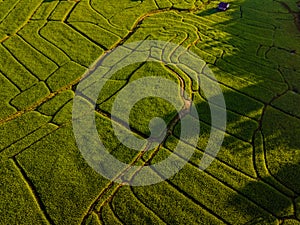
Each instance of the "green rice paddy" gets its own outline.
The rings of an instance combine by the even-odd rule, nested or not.
[[[295,0],[230,0],[230,8],[223,13],[215,10],[219,2],[212,0],[109,0],[0,0],[0,218],[0,225],[21,224],[29,225],[34,224],[89,224],[94,225],[139,224],[254,224],[295,225],[300,224],[300,11]],[[124,137],[132,135],[146,139],[150,134],[148,123],[154,117],[161,117],[168,123],[172,122],[176,114],[172,105],[160,98],[147,98],[137,103],[130,113],[130,130],[126,129],[123,122],[111,116],[111,108],[118,93],[130,82],[148,76],[160,76],[178,83],[178,100],[183,101],[180,92],[183,87],[196,106],[200,120],[201,133],[195,153],[182,170],[165,182],[143,187],[133,187],[112,182],[94,171],[87,163],[77,147],[72,128],[72,106],[76,87],[85,71],[103,54],[123,44],[143,40],[158,40],[170,42],[183,46],[200,56],[205,62],[203,73],[210,69],[217,79],[224,94],[227,112],[227,126],[224,141],[216,158],[205,171],[199,171],[198,166],[208,141],[211,127],[210,109],[205,95],[191,77],[175,68],[155,62],[136,63],[123,68],[108,79],[97,100],[95,114],[99,136],[109,152],[120,161],[133,165],[147,165],[159,162],[167,158],[178,144],[191,148],[190,143],[180,141],[180,121],[175,124],[164,142],[158,147],[143,153],[124,146],[114,133],[112,123],[121,128]],[[190,122],[196,120],[196,115],[188,115]],[[153,171],[153,176],[160,176],[159,171]]]

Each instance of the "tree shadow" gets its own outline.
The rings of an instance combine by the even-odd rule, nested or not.
[[[203,17],[211,15],[216,13],[220,13],[221,11],[216,8],[211,8],[207,9],[203,11],[202,11],[196,15]]]
[[[287,90],[292,91],[300,88],[300,82],[297,78],[300,70],[299,64],[300,60],[298,53],[300,46],[293,41],[299,40],[299,32],[293,20],[288,21],[281,18],[287,11],[277,1],[266,3],[248,0],[236,2],[235,9],[240,8],[240,16],[237,11],[231,11],[234,18],[223,22],[216,22],[213,26],[217,30],[224,31],[229,34],[228,38],[219,39],[216,35],[210,40],[205,40],[206,44],[201,49],[209,53],[215,48],[222,48],[221,42],[237,47],[235,51],[224,48],[224,53],[212,66],[221,72],[217,77],[222,82],[225,73],[233,75],[231,79],[236,82],[243,80],[253,84],[242,87],[233,87],[238,93],[247,96],[260,103],[264,108],[252,105],[252,109],[242,106],[243,98],[237,98],[237,94],[233,91],[224,92],[225,99],[230,102],[229,109],[234,111],[238,109],[236,106],[240,105],[239,113],[249,116],[257,111],[258,132],[262,134],[262,145],[255,144],[255,138],[252,143],[255,148],[260,148],[265,157],[265,162],[255,161],[255,168],[262,167],[268,172],[262,178],[259,170],[257,180],[249,183],[237,191],[240,193],[231,198],[228,203],[236,208],[237,213],[248,215],[253,219],[246,224],[269,224],[276,218],[290,218],[299,220],[296,215],[294,201],[300,194],[300,159],[299,155],[300,143],[297,138],[300,133],[300,126],[299,119],[294,112],[289,112],[282,106],[273,107],[274,103],[280,96],[284,96]],[[265,216],[259,215],[250,209],[241,208],[241,196],[245,197],[261,208]],[[214,22],[220,20],[219,14],[210,13],[210,9],[199,13],[198,16],[210,16]],[[238,125],[238,121],[232,121],[234,126],[246,128],[245,124]],[[297,93],[295,92],[295,100],[292,104],[297,108]],[[287,72],[281,68],[288,68]],[[256,150],[253,157],[257,157]],[[278,15],[276,11],[283,13]],[[282,60],[286,57],[290,60]],[[261,11],[257,10],[261,6]]]
[[[242,188],[238,190],[239,194],[233,196],[228,200],[228,204],[236,208],[237,213],[244,214],[248,215],[252,219],[246,224],[265,224],[274,222],[275,219],[292,219],[299,220],[300,218],[297,218],[296,211],[299,211],[294,203],[295,199],[300,195],[295,193],[290,196],[283,194],[281,190],[276,189],[267,183],[262,180],[258,180],[249,183]],[[259,213],[253,210],[245,208],[241,208],[241,195],[259,207],[261,212]],[[280,169],[279,173],[282,173],[288,176],[290,172],[294,170],[294,168],[300,166],[291,164]],[[267,178],[263,179],[267,181],[273,177],[266,177]],[[296,174],[299,178],[300,173]]]
[[[231,89],[223,92],[228,112],[237,115],[227,125],[232,127],[229,131],[241,129],[240,134],[235,133],[236,140],[242,140],[255,147],[254,133],[256,129],[263,134],[264,141],[270,143],[274,142],[273,147],[265,143],[263,147],[267,158],[270,152],[284,153],[281,157],[266,161],[261,166],[267,167],[267,171],[270,167],[272,173],[262,178],[260,177],[238,190],[240,194],[232,197],[228,203],[236,207],[237,212],[242,211],[243,214],[248,214],[252,219],[248,224],[257,224],[272,220],[276,217],[280,218],[288,216],[292,218],[293,199],[286,196],[280,189],[280,182],[294,193],[294,197],[299,195],[299,179],[300,174],[299,154],[294,154],[295,158],[284,154],[292,149],[299,152],[300,144],[290,135],[297,136],[299,121],[293,119],[287,123],[291,119],[289,114],[281,124],[277,126],[279,117],[269,110],[273,101],[293,85],[300,88],[300,82],[294,82],[298,74],[299,66],[297,52],[300,52],[300,46],[291,38],[296,37],[297,27],[294,27],[293,34],[286,34],[285,22],[281,17],[285,13],[275,13],[276,10],[280,11],[285,10],[278,7],[277,2],[267,3],[261,11],[257,10],[258,6],[262,8],[263,3],[256,7],[259,2],[245,0],[234,7],[241,10],[227,11],[235,17],[224,22],[220,22],[222,15],[216,8],[206,9],[196,15],[202,17],[209,17],[214,23],[211,28],[216,34],[202,41],[200,48],[208,54],[216,49],[221,49],[223,54],[210,64],[214,67],[220,82]],[[251,200],[254,205],[260,206],[264,216],[262,217],[253,211],[240,208],[241,195]],[[200,116],[205,123],[210,124],[209,109],[207,103],[199,103],[196,108],[203,110]],[[257,127],[248,127],[248,123],[241,121],[241,117],[250,117]],[[288,76],[279,69],[289,67],[293,74]],[[228,158],[228,164],[232,165],[230,161],[240,152],[231,152],[232,158]],[[226,32],[228,37],[218,36],[217,30]],[[230,140],[230,148],[237,145],[237,141]],[[278,185],[271,184],[274,177],[278,179]],[[174,112],[163,117],[167,121]],[[295,54],[290,54],[290,49],[296,49]],[[257,20],[250,20],[258,14]],[[251,152],[250,160],[256,153]],[[280,143],[284,144],[283,149],[280,149]],[[246,148],[241,148],[237,151],[245,151]],[[285,58],[292,59],[288,63]],[[283,109],[277,111],[282,114]],[[273,12],[272,5],[276,6]],[[233,51],[228,46],[234,47]],[[277,131],[282,131],[278,136]],[[209,135],[208,131],[203,135]],[[282,160],[287,163],[281,164]],[[238,166],[234,168],[241,170]],[[288,133],[288,129],[292,131]]]

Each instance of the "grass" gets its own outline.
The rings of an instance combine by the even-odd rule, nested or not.
[[[25,68],[33,74],[40,80],[44,80],[52,73],[57,69],[57,67],[54,62],[41,54],[20,38],[18,36],[14,36],[6,41],[4,45],[8,50],[10,53],[14,55]]]
[[[7,36],[13,35],[16,32],[25,24],[26,24],[34,12],[39,6],[42,1],[43,0],[30,0],[28,1],[24,0],[20,0],[14,7],[6,17],[5,19],[1,21],[0,28],[0,40]]]
[[[66,104],[69,101],[74,97],[74,93],[72,91],[68,90],[57,95],[52,99],[48,101],[41,105],[38,109],[38,111],[46,115],[53,116],[58,112],[62,105]]]
[[[0,53],[1,71],[16,87],[23,91],[27,89],[33,85],[34,84],[38,82],[38,79],[33,75],[12,56],[3,46],[0,46]],[[14,65],[13,67],[10,65]]]
[[[21,92],[2,74],[0,74],[0,81],[2,85],[2,91],[0,95],[1,96],[0,98],[5,100],[1,102],[1,109],[0,118],[4,118],[8,116],[16,111],[13,107],[9,105],[9,101],[13,98],[18,94]]]
[[[24,224],[36,223],[43,224],[47,224],[47,222],[42,213],[41,213],[32,193],[28,189],[28,184],[22,179],[22,175],[12,160],[4,162],[5,163],[1,162],[1,168],[0,172],[1,176],[0,195],[1,196],[0,211],[2,215],[4,214],[7,216],[2,216],[0,220],[1,224],[12,224],[18,221],[22,222]],[[25,219],[23,216],[24,214],[28,215]]]
[[[86,69],[82,66],[77,63],[71,62],[66,63],[49,76],[46,82],[49,87],[51,91],[56,91],[61,88],[67,85],[78,78],[80,75],[84,73]]]
[[[19,33],[19,34],[26,42],[31,44],[35,49],[60,66],[61,66],[68,62],[69,60],[68,56],[61,50],[51,43],[40,36],[39,32],[44,26],[46,24],[45,21],[35,21],[35,20],[25,26]]]
[[[1,126],[1,131],[0,129],[2,139],[1,140],[0,145],[0,149],[3,150],[7,147],[8,147],[15,142],[25,137],[36,130],[37,129],[48,122],[52,118],[45,116],[43,116],[36,112],[30,112],[23,115],[15,120],[8,122],[5,124]],[[16,132],[10,133],[6,131],[10,129],[16,130],[14,131]]]
[[[12,105],[16,107],[16,108],[20,110],[26,108],[26,107],[31,105],[36,102],[39,101],[49,95],[50,93],[47,87],[44,82],[39,82],[39,83],[33,86],[25,91],[21,93],[13,99],[12,98],[11,105]]]
[[[41,36],[59,48],[73,60],[81,65],[86,67],[90,66],[97,57],[103,53],[102,49],[90,41],[85,37],[68,26],[62,23],[57,23],[52,21],[47,24],[40,32]],[[87,52],[87,55],[79,55],[77,51]]]
[[[70,12],[70,11],[73,7],[75,3],[75,2],[66,1],[62,1],[58,3],[58,4],[52,12],[50,16],[48,18],[51,20],[61,20],[61,21],[65,19],[66,17]]]
[[[112,204],[112,208],[125,224],[133,224],[136,222],[134,221],[139,221],[143,224],[164,224],[164,223],[154,212],[150,212],[148,211],[146,206],[141,202],[139,200],[133,193],[130,189],[129,187],[124,187],[119,193],[115,196],[113,201]],[[137,212],[129,218],[127,215],[133,213],[131,212]]]
[[[0,224],[208,224],[300,224],[300,141],[300,113],[299,109],[300,95],[300,36],[294,18],[299,11],[293,0],[284,1],[290,8],[290,12],[277,1],[257,0],[244,0],[230,1],[230,7],[225,13],[214,10],[219,1],[177,0],[126,0],[122,1],[112,0],[108,2],[83,0],[79,1],[36,0],[0,1],[0,177]],[[95,109],[96,126],[100,139],[111,155],[122,162],[142,166],[153,165],[167,159],[178,145],[190,152],[194,136],[187,136],[185,142],[179,141],[181,125],[180,120],[171,126],[170,134],[161,145],[142,153],[127,147],[120,142],[134,136],[143,140],[150,135],[149,123],[153,117],[159,117],[169,124],[176,118],[177,113],[174,106],[163,99],[152,97],[142,99],[130,109],[128,122],[122,113],[118,118],[110,115],[115,101],[132,82],[151,76],[162,77],[174,82],[178,86],[171,98],[181,107],[185,104],[183,97],[192,99],[198,111],[185,117],[189,122],[195,124],[200,118],[200,136],[194,153],[182,170],[167,180],[157,184],[143,187],[132,187],[111,182],[92,169],[81,155],[75,140],[72,128],[72,109],[75,90],[81,77],[94,62],[106,52],[121,44],[143,40],[162,40],[172,42],[188,48],[204,60],[200,65],[194,63],[176,48],[164,53],[164,57],[180,62],[181,66],[169,65],[153,62],[142,62],[129,65],[113,74],[112,78],[102,78],[106,82],[97,99]],[[211,70],[218,81],[226,102],[227,124],[224,141],[216,158],[205,171],[199,171],[198,167],[208,143],[211,127],[211,110],[222,111],[219,105],[208,105],[208,99],[199,84],[207,80]],[[139,89],[129,90],[132,97],[140,97],[139,91],[149,93],[146,85]],[[163,53],[152,48],[151,57],[158,59]],[[124,182],[136,179],[132,172],[122,177]],[[158,86],[157,92],[168,95],[167,87]],[[154,178],[163,175],[154,169],[150,172]],[[117,137],[112,125],[118,127],[121,135]],[[201,69],[202,75],[197,74],[192,68]],[[121,103],[128,108],[128,98]],[[102,70],[107,71],[111,68],[105,64]],[[176,158],[182,160],[183,155],[177,154]],[[181,88],[188,92],[182,96]],[[96,85],[94,79],[89,85]],[[183,70],[192,72],[187,75]]]
[[[108,182],[100,176],[85,164],[78,151],[76,145],[70,146],[69,142],[72,137],[72,128],[69,126],[65,128],[58,130],[44,138],[42,142],[36,143],[30,146],[30,151],[26,151],[26,154],[18,155],[17,160],[24,166],[29,178],[36,187],[38,193],[41,193],[41,200],[46,204],[46,209],[52,216],[54,223],[60,224],[69,223],[77,223],[81,220],[81,215],[85,212],[85,208],[88,207],[90,202],[97,196],[98,191]],[[59,150],[64,147],[69,149],[63,153]],[[70,177],[70,171],[77,171]],[[64,136],[64,139],[60,139],[59,136]],[[77,207],[84,205],[86,207]],[[64,204],[64,208],[60,206]],[[40,181],[42,177],[43,182]],[[60,194],[57,193],[58,189]]]

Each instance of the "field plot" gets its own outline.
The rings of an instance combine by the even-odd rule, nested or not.
[[[256,224],[293,225],[300,224],[300,11],[295,0],[230,0],[230,8],[225,12],[216,11],[218,1],[210,0],[109,0],[0,0],[0,216],[0,225],[15,224],[98,224],[179,224]],[[210,105],[209,100],[199,85],[202,81],[195,71],[188,73],[176,66],[155,62],[140,62],[131,64],[117,71],[109,78],[103,77],[105,83],[95,103],[82,94],[82,101],[95,104],[95,120],[99,137],[108,152],[118,160],[131,166],[148,166],[161,162],[172,155],[180,161],[184,156],[173,153],[177,145],[194,153],[185,166],[172,177],[162,182],[147,186],[128,186],[129,182],[135,179],[136,173],[121,177],[122,183],[111,181],[95,171],[87,162],[77,146],[72,127],[72,112],[76,87],[87,70],[100,58],[123,44],[146,40],[158,40],[180,45],[198,55],[205,62],[199,67],[204,80],[212,70],[224,95],[227,115],[227,125],[223,143],[216,157],[206,170],[200,171],[198,166],[208,143],[212,126],[211,109],[222,111],[221,105]],[[184,114],[186,120],[195,125],[200,119],[200,134],[194,150],[191,136],[185,141],[180,140],[182,124],[174,107],[170,102],[150,96],[136,103],[131,110],[128,121],[112,115],[113,105],[127,85],[148,77],[158,77],[171,81],[177,85],[176,94],[172,96],[185,113],[191,99],[198,112]],[[160,117],[167,125],[168,133],[161,144],[151,149],[151,141],[137,151],[123,144],[128,138],[147,139],[151,134],[151,122],[154,117]],[[154,50],[150,57],[157,58],[166,56],[186,65],[191,63],[177,48],[162,55]],[[155,177],[164,177],[160,172],[154,169],[150,172]],[[167,94],[168,88],[160,88],[157,92]],[[115,134],[115,126],[121,132],[122,139]]]

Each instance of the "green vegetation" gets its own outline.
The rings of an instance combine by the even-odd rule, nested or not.
[[[0,176],[0,225],[13,224],[93,224],[97,225],[136,224],[252,224],[300,225],[300,41],[299,18],[300,12],[295,0],[278,1],[258,0],[230,0],[230,8],[224,12],[217,12],[218,1],[180,0],[126,0],[122,1],[56,0],[0,0]],[[176,48],[163,54],[182,65],[178,66],[152,62],[142,62],[129,65],[114,73],[111,78],[104,77],[105,84],[99,93],[95,108],[96,127],[100,138],[109,153],[122,162],[132,165],[154,165],[171,156],[178,144],[188,151],[192,150],[193,138],[199,138],[194,154],[180,171],[169,179],[160,183],[143,187],[129,187],[126,182],[134,181],[137,171],[120,176],[124,183],[111,182],[92,169],[81,155],[75,140],[72,124],[72,109],[75,90],[82,76],[97,59],[121,44],[144,40],[160,40],[174,43],[189,49],[204,60],[200,65],[193,65],[190,59]],[[164,78],[177,83],[176,93],[170,100],[188,109],[188,99],[192,99],[198,114],[185,115],[185,119],[194,124],[200,120],[200,137],[188,136],[184,142],[180,140],[181,125],[174,105],[163,99],[150,96],[141,100],[131,109],[128,122],[111,114],[112,107],[116,99],[130,83],[151,76]],[[208,105],[208,97],[198,84],[209,79],[210,70],[215,76],[225,97],[227,116],[227,124],[224,141],[216,158],[205,171],[199,171],[198,167],[208,143],[211,129],[211,111],[221,112],[221,105]],[[138,151],[125,146],[121,142],[133,136],[139,139],[145,139],[150,136],[149,122],[155,117],[161,117],[168,125],[168,135],[161,145],[152,148],[145,145]],[[183,71],[187,66],[200,68],[201,76],[189,69],[189,75]],[[160,60],[162,53],[153,47],[151,57]],[[160,87],[157,91],[163,95],[168,93],[168,89]],[[152,170],[153,177],[162,177],[159,171]],[[113,125],[119,129],[120,137],[116,136]],[[132,96],[139,96],[136,90],[131,90]],[[181,160],[185,157],[178,153],[176,159]],[[92,103],[82,95],[82,101]],[[103,71],[109,71],[111,67],[103,67]],[[128,99],[123,99],[122,105],[126,105]],[[141,88],[147,92],[147,84]],[[96,79],[88,85],[95,85]]]

